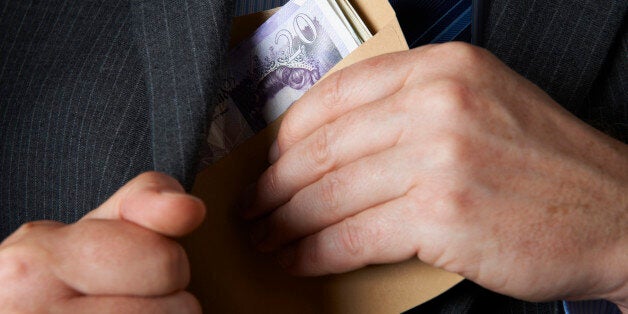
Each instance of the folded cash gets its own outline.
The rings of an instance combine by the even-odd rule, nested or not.
[[[258,132],[279,116],[336,64],[371,36],[369,31],[349,2],[345,0],[292,0],[286,4],[263,24],[248,38],[231,50],[228,57],[227,72],[226,78],[210,121],[206,147],[203,151],[202,165],[206,166],[212,164],[225,156],[238,145]]]
[[[370,31],[354,8],[348,0],[328,0],[328,1],[332,7],[339,7],[340,13],[336,12],[342,20],[346,20],[350,24],[346,27],[358,36],[359,42],[360,44],[366,41],[372,37],[372,35]]]

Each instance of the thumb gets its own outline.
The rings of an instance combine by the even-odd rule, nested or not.
[[[203,220],[205,213],[205,206],[201,200],[191,195],[187,194],[177,180],[164,174],[156,172],[147,172],[137,176],[122,187],[103,204],[86,215],[82,220],[89,219],[118,219],[128,221],[166,236],[176,237],[185,235],[195,229]]]

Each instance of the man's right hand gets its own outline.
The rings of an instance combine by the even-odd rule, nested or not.
[[[189,281],[190,271],[186,255],[182,247],[170,238],[185,235],[197,227],[203,219],[206,209],[201,201],[186,193],[175,179],[162,174],[152,172],[140,175],[124,186],[102,205],[77,222],[69,225],[48,221],[38,221],[25,224],[0,244],[0,308],[3,312],[36,313],[42,312],[63,313],[201,313],[200,307],[196,299],[184,290]]]

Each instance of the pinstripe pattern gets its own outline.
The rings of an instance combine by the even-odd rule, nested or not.
[[[226,45],[226,32],[231,3],[189,0],[174,1],[86,0],[2,0],[0,4],[0,143],[0,240],[24,222],[43,218],[68,222],[74,221],[99,204],[132,177],[143,171],[153,169],[170,173],[190,186],[197,144],[201,142],[208,104],[216,89],[218,68]]]
[[[253,13],[262,11],[278,7],[283,5],[290,0],[237,0],[235,4],[235,16],[240,16]]]
[[[69,0],[56,2],[6,1],[0,31],[11,40],[1,41],[2,69],[0,79],[0,105],[2,109],[0,139],[2,145],[0,203],[2,222],[2,232],[3,237],[21,222],[41,218],[65,221],[76,220],[112,192],[131,176],[111,175],[105,183],[100,179],[105,171],[116,174],[123,174],[133,167],[138,171],[148,168],[144,165],[132,165],[126,157],[109,153],[115,146],[130,150],[137,146],[150,157],[150,150],[145,137],[148,123],[146,107],[138,106],[133,99],[141,103],[142,96],[137,93],[141,75],[127,76],[120,80],[119,73],[132,73],[139,65],[138,58],[127,58],[135,49],[128,43],[129,15],[123,1],[102,2]],[[34,27],[23,27],[22,21],[39,21]],[[122,114],[131,119],[121,119]]]
[[[594,301],[565,302],[564,307],[566,314],[621,314],[621,312],[616,305],[604,300],[598,300]]]
[[[577,115],[581,117],[594,126],[619,139],[628,144],[628,18],[624,18],[622,29],[621,29],[613,47],[608,56],[608,61],[599,72],[604,74],[598,77],[592,87],[591,91],[583,104],[577,110]]]
[[[598,123],[598,125],[610,123],[616,129],[623,123],[624,130],[609,130],[607,125],[604,130],[626,141],[628,131],[625,127],[625,115],[628,105],[626,87],[617,82],[628,81],[628,73],[625,68],[626,53],[621,57],[616,55],[613,64],[608,70],[617,69],[611,77],[608,72],[602,70],[610,50],[618,50],[617,46],[627,41],[618,39],[616,34],[626,34],[625,26],[620,30],[628,8],[628,2],[622,0],[576,1],[559,0],[553,1],[521,0],[506,0],[491,2],[484,37],[484,46],[493,52],[511,67],[544,89],[559,103],[585,120],[592,123],[591,108],[605,108],[600,110],[607,112],[624,113],[623,122],[618,121],[617,117],[607,114],[596,119],[603,120],[611,119],[615,121]],[[595,85],[596,80],[604,80],[606,85],[600,84]],[[588,95],[608,95],[595,99]],[[611,92],[603,92],[609,88],[614,90]]]
[[[24,221],[47,219],[74,221],[100,203],[125,182],[141,171],[158,168],[190,183],[196,148],[201,138],[207,107],[217,86],[217,73],[222,60],[231,5],[193,0],[168,1],[24,0],[0,0],[0,239],[5,237]],[[626,140],[628,115],[628,31],[625,16],[628,2],[616,0],[543,1],[535,0],[494,0],[489,6],[484,45],[512,67],[535,82],[567,108],[602,129]],[[441,308],[440,313],[467,313],[477,302],[477,287],[472,294],[447,295],[458,302]],[[544,305],[524,303],[509,299],[500,301],[513,312],[558,311],[555,303]]]
[[[526,302],[495,293],[485,289],[470,281],[464,280],[459,284],[444,293],[429,301],[417,307],[405,312],[405,314],[450,314],[473,313],[500,314],[504,313],[515,314],[564,314],[562,302],[544,302],[540,303]]]
[[[169,1],[147,1],[134,1],[133,14],[137,22],[134,29],[135,35],[143,44],[140,48],[146,76],[148,99],[151,109],[153,125],[152,133],[154,169],[169,173],[191,185],[192,174],[190,170],[194,168],[195,157],[205,126],[208,100],[214,96],[209,93],[217,90],[217,76],[226,48],[227,36],[226,32],[227,18],[232,15],[230,6],[214,5],[210,2],[193,0]]]

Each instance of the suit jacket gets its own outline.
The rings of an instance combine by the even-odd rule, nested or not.
[[[542,88],[560,104],[585,121],[624,142],[628,142],[628,20],[626,16],[628,2],[623,0],[581,0],[571,1],[557,0],[549,1],[527,0],[494,0],[486,8],[482,45],[491,51],[512,68]]]
[[[229,0],[182,0],[172,1],[128,0],[0,0],[0,240],[26,221],[48,219],[73,222],[100,204],[127,181],[143,171],[155,170],[171,174],[189,187],[193,179],[196,156],[205,128],[208,107],[217,90],[219,69],[224,60],[233,2]]]
[[[220,81],[218,74],[224,59],[233,3],[229,0],[180,0],[160,1],[138,0],[0,0],[0,240],[26,221],[45,219],[73,222],[100,204],[128,180],[147,169],[169,173],[190,187],[193,179],[197,150],[203,138],[207,113]],[[495,0],[486,3],[482,44],[514,69],[536,83],[561,104],[589,123],[625,141],[628,136],[628,31],[625,17],[628,4],[625,0]],[[453,312],[464,309],[467,303],[460,301]],[[463,298],[478,300],[477,296],[462,293]]]
[[[0,134],[0,238],[4,238],[23,222],[38,219],[74,221],[99,204],[127,181],[142,171],[155,170],[171,174],[189,187],[192,182],[197,151],[205,130],[206,116],[219,82],[218,72],[224,58],[233,3],[221,0],[178,0],[174,1],[124,0],[109,1],[95,0],[2,0],[0,4]],[[626,141],[628,114],[627,72],[628,26],[624,18],[628,2],[619,0],[540,1],[495,0],[487,3],[482,44],[509,65],[544,89],[561,104],[588,122]]]

